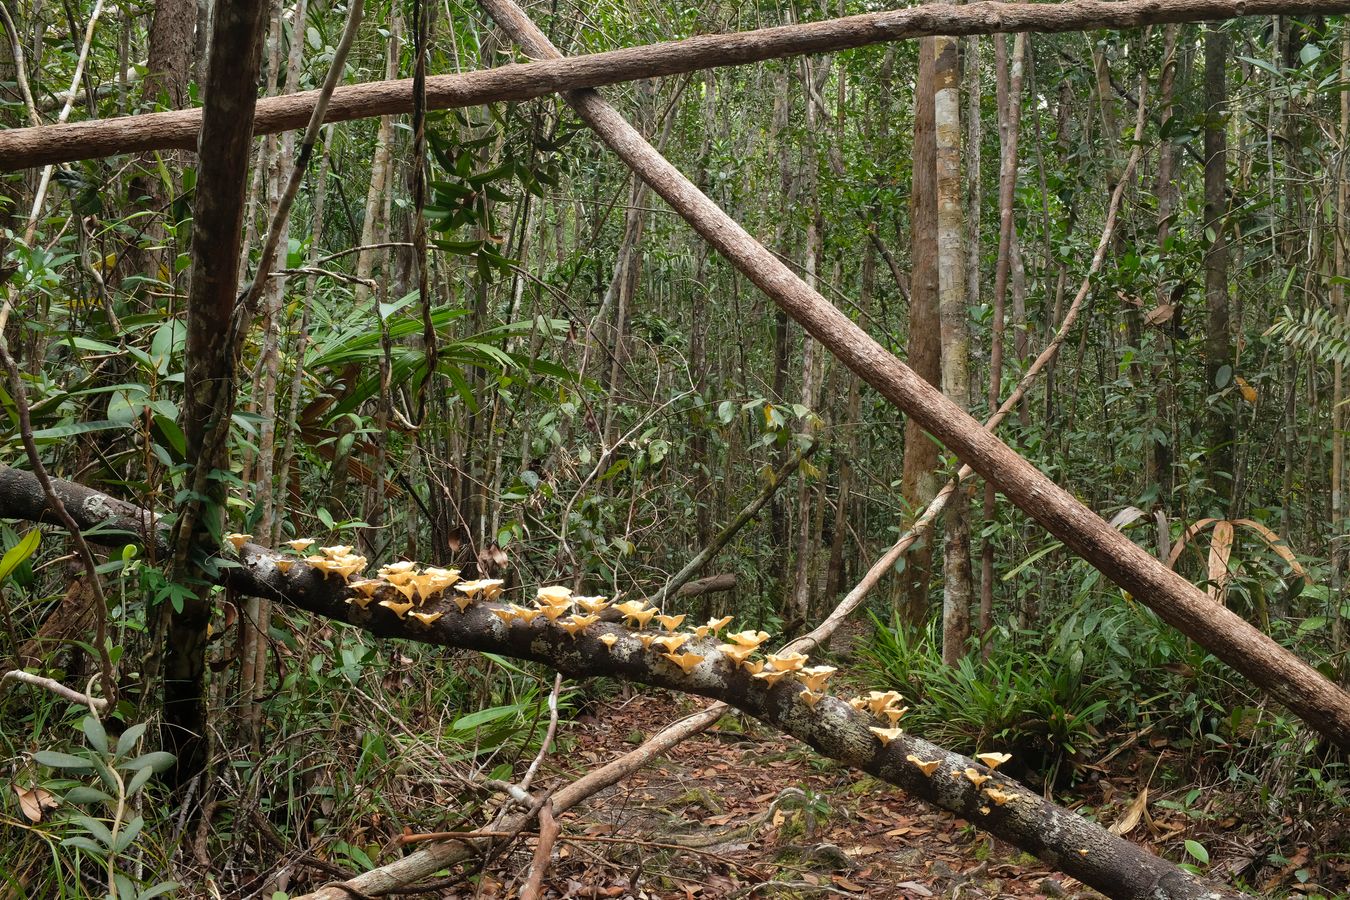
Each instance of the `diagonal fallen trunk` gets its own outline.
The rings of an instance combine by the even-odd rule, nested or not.
[[[609,676],[712,698],[729,704],[806,742],[824,755],[861,770],[954,813],[1112,897],[1134,900],[1220,900],[1242,896],[1233,890],[1208,883],[1093,823],[1053,804],[980,763],[905,733],[877,735],[879,720],[830,695],[812,697],[800,681],[783,679],[770,686],[721,651],[715,640],[690,640],[681,650],[692,649],[703,657],[687,671],[653,648],[644,648],[633,631],[611,622],[595,623],[575,636],[543,616],[507,624],[493,610],[505,610],[504,604],[474,603],[462,611],[446,597],[436,597],[423,609],[443,613],[426,626],[372,602],[362,608],[344,581],[299,563],[282,573],[276,553],[249,543],[239,551],[238,565],[220,568],[221,581],[244,594],[261,596],[332,619],[350,623],[375,635],[492,653],[539,662],[572,677]],[[89,539],[112,544],[145,536],[162,546],[164,535],[147,512],[75,483],[55,482],[56,491]],[[48,515],[45,498],[31,473],[0,466],[0,517],[44,521]],[[376,598],[396,596],[388,586]]]
[[[968,35],[1027,31],[1045,33],[1133,28],[1146,25],[1224,19],[1247,15],[1292,15],[1315,12],[1326,14],[1350,11],[1350,0],[1119,0],[1077,0],[1058,4],[978,2],[963,6],[934,5],[721,35],[710,35],[571,58],[426,78],[426,109],[449,109],[500,101],[524,100],[559,92],[811,53],[831,52],[879,43],[935,35]],[[196,147],[201,110],[184,110],[0,131],[0,171],[149,150]],[[323,121],[332,123],[413,111],[412,78],[345,86],[336,91]],[[310,91],[258,101],[253,134],[260,135],[306,127],[319,91]]]
[[[1170,624],[1277,698],[1310,725],[1341,747],[1350,750],[1350,695],[1241,617],[1222,606],[1138,546],[1029,463],[872,338],[848,316],[807,285],[664,158],[607,102],[590,89],[565,93],[564,98],[615,153],[720,253],[857,375],[931,433],[1044,528]],[[557,57],[559,52],[511,0],[480,0],[480,5],[534,57]]]

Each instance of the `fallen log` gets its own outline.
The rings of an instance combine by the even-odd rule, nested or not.
[[[593,89],[564,93],[564,99],[590,128],[639,176],[723,256],[853,372],[919,424],[1069,548],[1181,632],[1265,690],[1339,747],[1350,750],[1350,694],[1237,614],[1219,604],[1118,531],[994,435],[875,340],[855,322],[807,284],[692,183]],[[556,57],[559,52],[511,0],[480,0],[480,5],[534,57]]]
[[[708,35],[557,60],[542,61],[426,78],[426,109],[441,110],[501,101],[521,101],[564,91],[807,54],[829,52],[925,36],[1033,32],[1044,33],[1135,28],[1153,24],[1192,22],[1256,15],[1329,14],[1350,11],[1350,0],[1076,0],[1058,4],[979,2],[962,6],[932,5],[728,34]],[[0,171],[152,150],[197,148],[201,109],[190,109],[0,131]],[[338,87],[323,119],[325,123],[412,112],[414,95],[412,78]],[[319,94],[318,90],[258,100],[253,127],[255,136],[305,128]]]
[[[984,763],[951,752],[903,731],[881,728],[882,721],[839,698],[806,690],[803,682],[783,677],[774,683],[757,677],[710,638],[690,638],[680,651],[694,651],[699,659],[678,664],[654,647],[645,647],[634,631],[610,621],[595,622],[572,635],[562,619],[505,620],[507,604],[479,601],[463,607],[441,594],[421,607],[429,622],[398,614],[377,601],[398,597],[391,585],[379,587],[373,603],[348,587],[346,581],[258,545],[245,542],[229,565],[217,569],[220,582],[238,591],[353,625],[374,635],[497,654],[544,664],[570,677],[609,676],[712,698],[726,703],[809,744],[824,755],[872,775],[955,814],[1112,897],[1133,900],[1222,900],[1243,895],[1202,879],[1021,786]],[[115,544],[140,534],[157,543],[165,536],[150,513],[81,485],[54,480],[55,490],[89,540]],[[43,521],[49,516],[43,491],[30,473],[0,466],[0,517]],[[294,561],[284,572],[277,562],[283,558]]]

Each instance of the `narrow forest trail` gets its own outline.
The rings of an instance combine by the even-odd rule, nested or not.
[[[739,717],[728,716],[714,730],[678,745],[667,757],[562,817],[563,834],[589,837],[575,843],[562,841],[547,880],[546,897],[677,898],[789,897],[948,898],[1098,897],[1034,859],[976,832],[956,817],[911,799],[891,787],[823,760],[802,744]],[[574,778],[644,739],[696,706],[689,699],[662,692],[645,692],[626,699],[612,698],[568,728],[555,778]],[[523,855],[495,873],[507,882],[529,862]]]

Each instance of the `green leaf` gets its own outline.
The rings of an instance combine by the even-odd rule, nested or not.
[[[484,709],[457,719],[452,726],[452,730],[458,731],[469,730],[491,722],[517,714],[520,709],[516,706],[499,706]]]
[[[0,582],[4,581],[16,568],[31,557],[39,547],[41,539],[41,531],[33,526],[15,546],[5,553],[0,562]]]
[[[1223,365],[1215,372],[1215,388],[1221,390],[1226,387],[1232,380],[1233,371],[1231,365]]]
[[[153,767],[146,767],[135,773],[127,786],[126,793],[128,797],[133,797],[140,791],[155,773]]]
[[[112,803],[114,798],[105,792],[93,787],[85,785],[79,785],[67,791],[64,796],[65,802],[73,804],[102,803]]]
[[[118,757],[125,757],[134,749],[136,744],[144,733],[146,729],[146,723],[139,723],[130,727],[119,736],[115,752]]]
[[[113,848],[114,838],[107,826],[102,821],[86,815],[78,815],[71,818],[72,823],[81,826],[106,848]]]
[[[35,762],[49,767],[77,771],[90,771],[94,769],[93,762],[85,757],[54,751],[36,751],[32,756]]]
[[[152,900],[178,888],[180,883],[172,881],[167,881],[158,883],[147,889],[139,893],[137,900]],[[283,892],[277,891],[272,895],[272,900],[287,900],[288,895]]]
[[[101,857],[106,854],[106,849],[88,838],[80,836],[75,836],[64,839],[61,843],[61,846],[82,849]]]
[[[1209,864],[1209,855],[1206,849],[1199,843],[1193,840],[1187,839],[1184,843],[1185,849],[1188,854],[1203,864]]]
[[[154,751],[119,764],[118,769],[130,771],[136,771],[148,767],[157,772],[161,772],[169,768],[175,760],[174,754],[163,751]]]
[[[144,818],[141,816],[135,816],[117,836],[114,851],[120,853],[126,850],[136,840],[144,825]]]
[[[92,749],[101,754],[107,754],[109,744],[106,731],[101,723],[96,717],[89,715],[82,718],[81,727],[86,738]]]

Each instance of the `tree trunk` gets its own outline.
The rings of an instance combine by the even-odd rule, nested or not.
[[[210,606],[191,560],[194,550],[207,551],[211,533],[218,533],[224,510],[224,482],[210,477],[214,471],[228,469],[228,434],[235,396],[239,331],[246,326],[236,315],[239,252],[246,181],[266,6],[262,0],[241,0],[216,6],[204,96],[198,176],[193,211],[192,274],[186,325],[184,428],[188,458],[193,461],[190,478],[196,493],[206,498],[204,509],[186,503],[176,524],[172,578],[192,578],[193,594],[169,615],[164,676],[165,745],[177,756],[173,781],[182,786],[206,765],[206,712],[203,702],[204,657]]]
[[[915,101],[911,203],[911,277],[907,357],[916,374],[931,385],[938,386],[942,379],[938,283],[936,149],[933,97],[935,39],[925,38],[920,41],[918,78],[915,90]],[[927,506],[938,491],[938,446],[913,417],[906,418],[901,490],[906,509],[916,513]],[[902,576],[900,618],[912,632],[919,632],[927,622],[933,551],[931,539],[913,548]]]
[[[1226,239],[1227,92],[1226,77],[1229,41],[1221,28],[1206,26],[1204,44],[1205,65],[1204,200],[1204,222],[1206,241],[1204,266],[1207,321],[1205,339],[1205,390],[1214,396],[1232,383],[1234,358],[1229,313],[1228,282],[1228,249]],[[1223,512],[1230,514],[1234,469],[1232,404],[1226,396],[1213,400],[1208,413],[1206,468],[1208,485],[1215,495]]]
[[[936,140],[938,228],[939,306],[943,393],[959,407],[967,410],[970,400],[969,363],[969,334],[966,305],[965,260],[965,227],[962,206],[960,107],[958,40],[950,37],[935,38],[934,93],[934,116]],[[943,660],[952,666],[964,655],[970,632],[970,616],[973,594],[970,547],[969,499],[961,492],[948,507],[944,561]]]

